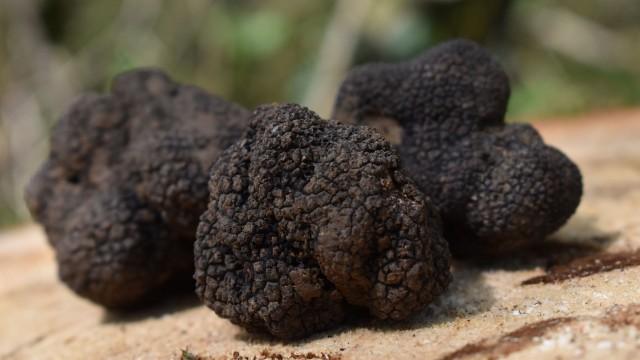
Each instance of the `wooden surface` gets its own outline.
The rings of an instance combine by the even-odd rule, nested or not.
[[[455,264],[453,284],[445,295],[412,321],[394,328],[373,322],[350,324],[301,342],[288,344],[248,335],[198,304],[194,296],[174,297],[143,311],[127,315],[111,314],[75,296],[57,280],[53,255],[39,227],[27,226],[0,234],[0,359],[136,359],[179,358],[182,350],[213,358],[310,358],[357,359],[390,358],[404,359],[505,357],[542,359],[549,358],[640,358],[640,304],[640,266],[640,253],[635,252],[640,246],[640,111],[622,111],[616,113],[598,114],[578,120],[544,122],[538,126],[547,142],[563,150],[579,164],[584,175],[585,195],[577,214],[549,243],[515,257],[492,264]]]

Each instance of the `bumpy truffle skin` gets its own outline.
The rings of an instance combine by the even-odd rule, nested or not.
[[[447,239],[455,256],[496,256],[538,241],[559,228],[573,214],[579,203],[582,192],[581,174],[575,164],[558,150],[545,144],[535,129],[528,125],[503,123],[510,91],[508,78],[497,62],[483,49],[468,40],[454,40],[433,48],[411,61],[394,64],[371,64],[358,67],[351,71],[340,88],[334,109],[334,118],[342,122],[368,125],[377,128],[397,147],[404,166],[422,190],[435,201],[441,212]]]
[[[190,283],[193,269],[193,244],[199,217],[206,208],[208,195],[207,185],[209,168],[220,153],[242,134],[248,122],[249,112],[195,87],[176,84],[168,76],[157,70],[144,69],[125,73],[115,78],[110,95],[89,94],[78,99],[52,130],[50,155],[27,187],[25,198],[33,217],[42,224],[56,253],[60,278],[79,295],[110,308],[120,308],[138,305],[155,296],[173,281]]]
[[[322,120],[306,108],[295,105],[273,105],[259,108],[254,112],[246,135],[223,153],[213,168],[209,184],[210,198],[208,209],[201,218],[195,245],[195,275],[197,292],[201,299],[219,315],[252,331],[266,331],[280,338],[297,338],[337,325],[351,306],[365,307],[375,316],[382,319],[400,320],[418,311],[440,294],[450,281],[448,246],[442,237],[439,217],[422,194],[400,168],[398,156],[385,139],[371,129]]]

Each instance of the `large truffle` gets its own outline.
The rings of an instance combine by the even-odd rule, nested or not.
[[[540,240],[560,227],[573,214],[579,203],[582,192],[581,175],[576,165],[558,150],[545,144],[535,129],[525,124],[504,125],[504,117],[510,92],[508,78],[497,62],[483,49],[470,41],[456,40],[435,47],[410,61],[393,64],[371,64],[358,67],[350,72],[339,90],[333,117],[342,122],[370,125],[377,128],[397,146],[404,166],[423,191],[435,200],[442,214],[446,237],[454,254],[466,256],[497,255]]]
[[[126,73],[115,78],[110,95],[87,94],[75,102],[52,130],[50,155],[29,184],[26,193],[27,204],[34,218],[43,224],[49,240],[56,252],[60,278],[79,295],[111,308],[133,306],[147,300],[175,278],[187,284],[192,282],[193,257],[192,246],[200,214],[206,209],[208,172],[211,164],[224,149],[240,136],[247,123],[249,112],[195,87],[178,85],[161,72],[154,70],[139,70]]]
[[[195,275],[197,292],[203,301],[219,315],[252,331],[266,331],[283,338],[300,337],[339,324],[350,305],[367,308],[371,314],[382,319],[400,320],[420,310],[442,292],[450,280],[448,247],[442,237],[439,218],[425,197],[399,167],[399,158],[386,140],[371,129],[322,120],[306,108],[295,105],[262,106],[253,113],[247,134],[222,154],[213,168],[209,184],[210,197],[208,210],[202,216],[195,245]]]

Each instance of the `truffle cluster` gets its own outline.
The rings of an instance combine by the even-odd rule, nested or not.
[[[209,166],[215,158],[243,132],[250,112],[194,87],[178,85],[161,72],[153,70],[140,70],[123,74],[115,79],[109,95],[85,95],[75,102],[53,130],[49,157],[32,180],[26,191],[26,202],[34,218],[43,224],[49,240],[56,252],[61,279],[78,294],[107,307],[116,308],[137,305],[174,280],[187,284],[191,283],[193,264],[192,246],[199,216],[206,209]]]
[[[267,331],[281,338],[296,338],[334,326],[340,322],[350,306],[364,307],[377,318],[401,320],[420,310],[444,289],[450,281],[448,247],[442,236],[439,217],[424,196],[400,167],[399,158],[388,142],[371,129],[323,120],[306,108],[295,105],[262,106],[254,112],[246,134],[222,154],[213,167],[209,184],[209,204],[198,227],[195,245],[195,274],[197,295],[219,315],[252,331]]]
[[[191,284],[194,276],[198,296],[219,315],[254,332],[267,332],[285,339],[301,337],[338,325],[349,311],[364,309],[378,319],[401,320],[415,314],[441,294],[451,280],[449,247],[460,256],[494,256],[537,241],[559,228],[577,208],[582,193],[581,172],[564,154],[545,144],[532,126],[503,123],[510,90],[507,76],[489,54],[471,42],[458,40],[440,45],[413,60],[397,64],[372,64],[353,69],[341,87],[334,110],[334,120],[325,121],[306,108],[294,104],[261,106],[253,114],[195,87],[179,85],[157,70],[138,70],[116,77],[110,95],[87,95],[79,99],[57,124],[52,133],[50,156],[27,187],[26,202],[35,219],[43,224],[56,253],[61,280],[80,295],[112,309],[140,305],[172,283]]]
[[[410,61],[393,64],[369,64],[353,69],[341,85],[332,117],[342,122],[367,125],[377,128],[397,147],[404,167],[422,190],[436,202],[442,216],[446,238],[454,255],[469,256],[497,255],[540,240],[560,227],[573,214],[579,203],[582,192],[581,174],[573,162],[558,150],[545,144],[535,129],[525,124],[504,125],[504,117],[510,92],[508,78],[497,62],[484,50],[472,42],[457,39],[437,46]]]

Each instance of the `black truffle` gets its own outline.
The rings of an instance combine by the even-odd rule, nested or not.
[[[400,320],[418,311],[440,294],[450,281],[448,246],[442,237],[439,217],[424,196],[399,167],[399,158],[386,140],[370,129],[323,120],[307,109],[296,105],[262,106],[253,113],[247,133],[237,143],[226,150],[214,165],[209,183],[210,196],[208,209],[201,218],[195,245],[195,275],[197,292],[201,299],[219,315],[252,331],[266,331],[282,338],[296,338],[337,325],[351,305],[367,308],[371,314],[382,319]]]
[[[497,255],[540,240],[563,225],[578,206],[582,192],[581,175],[576,165],[558,150],[545,144],[535,129],[525,124],[504,125],[504,117],[510,92],[508,78],[497,62],[483,49],[470,41],[456,40],[437,46],[412,60],[396,64],[370,64],[353,69],[340,87],[334,110],[334,119],[347,123],[365,124],[378,128],[397,147],[404,166],[422,190],[435,201],[442,215],[446,237],[454,255],[471,256]]]
[[[175,279],[192,284],[193,258],[192,246],[199,217],[206,208],[208,194],[207,187],[209,167],[222,151],[242,134],[248,120],[249,112],[195,87],[178,85],[161,72],[154,70],[139,70],[126,73],[115,78],[110,95],[85,95],[75,102],[53,129],[49,157],[27,187],[26,202],[34,218],[43,224],[49,240],[56,252],[60,278],[79,295],[110,308],[126,307],[140,304]]]

